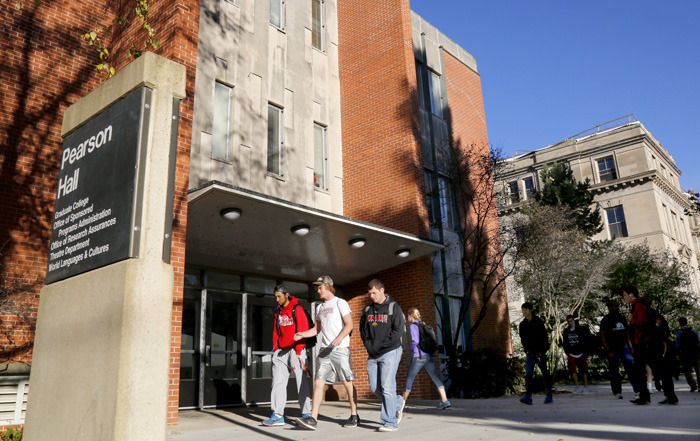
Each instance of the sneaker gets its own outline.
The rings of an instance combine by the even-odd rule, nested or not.
[[[631,400],[629,401],[632,403],[638,405],[645,405],[650,404],[650,401],[641,399],[642,398],[637,398],[639,399]]]
[[[439,403],[437,406],[437,409],[442,410],[446,409],[452,406],[449,400],[447,400],[447,401]]]
[[[676,405],[678,404],[678,400],[671,400],[667,398],[661,401],[657,403],[663,405],[669,404],[667,405]]]
[[[306,417],[298,418],[296,420],[297,424],[301,427],[310,430],[316,430],[317,428],[317,422],[314,418],[309,415],[306,415]]]
[[[533,403],[531,397],[527,396],[525,396],[519,399],[520,402],[527,405],[532,405]]]
[[[587,388],[584,388],[582,392],[581,391],[582,395],[589,395],[589,392]]]
[[[348,420],[347,420],[343,426],[343,427],[348,428],[353,427],[357,427],[360,422],[360,419],[358,415],[351,415]]]
[[[401,399],[401,404],[399,408],[396,412],[397,425],[401,422],[405,405],[405,400]]]
[[[546,397],[544,401],[544,404],[552,404],[553,402],[553,397],[550,395],[546,396]]]
[[[283,426],[284,424],[284,418],[283,416],[279,416],[275,413],[272,413],[271,417],[268,419],[263,421],[262,424],[265,426]]]
[[[618,394],[614,394],[614,397],[618,399],[623,399],[623,395],[620,393],[616,393]]]
[[[392,432],[397,430],[397,427],[390,426],[384,425],[386,426],[382,426],[377,429],[378,432]]]

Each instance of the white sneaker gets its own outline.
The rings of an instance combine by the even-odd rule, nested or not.
[[[589,395],[589,392],[587,388],[584,388],[582,392],[583,395]]]
[[[377,429],[378,432],[392,432],[397,430],[397,428],[392,426],[382,426]]]
[[[577,395],[581,394],[581,389],[580,387],[576,387],[573,392],[573,395]]]

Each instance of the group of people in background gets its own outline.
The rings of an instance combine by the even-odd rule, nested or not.
[[[652,308],[648,299],[640,296],[637,288],[631,284],[622,288],[622,297],[629,306],[629,314],[623,316],[617,299],[610,299],[607,303],[608,312],[600,322],[600,339],[607,356],[610,375],[610,384],[614,398],[623,399],[620,366],[624,367],[636,397],[630,401],[638,406],[651,403],[650,393],[653,383],[647,380],[647,370],[653,374],[665,396],[658,404],[675,406],[679,401],[674,389],[673,377],[676,361],[679,363],[692,392],[698,390],[700,367],[700,339],[697,332],[688,326],[687,318],[682,317],[678,320],[680,328],[676,334],[675,343],[671,338],[669,327],[662,315]],[[547,352],[549,348],[549,337],[543,321],[533,313],[533,305],[527,302],[522,305],[523,319],[518,327],[526,359],[526,393],[519,401],[528,405],[532,404],[534,366],[539,366],[544,381],[545,395],[544,404],[552,404],[552,378],[547,367]],[[588,394],[588,359],[591,337],[588,329],[578,324],[572,315],[568,315],[562,337],[562,345],[567,358],[567,366],[575,384],[574,394]]]
[[[357,427],[361,421],[357,411],[357,395],[353,383],[355,376],[351,365],[350,348],[350,335],[354,327],[351,310],[347,302],[336,296],[333,281],[329,276],[323,276],[314,282],[321,302],[316,311],[314,323],[310,323],[306,313],[284,285],[275,286],[274,295],[278,305],[273,332],[272,381],[271,399],[272,415],[262,423],[266,426],[280,426],[285,424],[284,410],[287,399],[287,386],[290,374],[294,373],[301,416],[294,421],[301,428],[315,430],[326,384],[342,383],[346,391],[350,408],[350,416],[342,427]],[[421,369],[425,369],[438,388],[441,399],[438,409],[445,409],[451,406],[435,366],[434,354],[421,350],[419,328],[421,324],[420,312],[415,308],[410,308],[407,318],[398,304],[388,293],[380,280],[374,279],[368,283],[368,305],[363,309],[359,325],[362,340],[368,355],[367,368],[369,388],[382,400],[378,432],[391,432],[397,430],[414,380]],[[413,354],[403,395],[396,394],[396,376],[404,348]],[[311,375],[307,366],[306,339],[316,338],[319,346],[315,362],[315,377],[312,394],[308,384]],[[407,321],[410,329],[406,333]]]

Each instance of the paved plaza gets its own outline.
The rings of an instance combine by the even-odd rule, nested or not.
[[[575,441],[582,440],[649,441],[700,440],[700,394],[690,392],[685,380],[675,382],[680,404],[674,407],[656,404],[664,397],[659,391],[652,395],[652,405],[636,406],[628,401],[634,396],[628,384],[623,386],[624,400],[614,399],[607,384],[592,386],[588,396],[572,395],[573,386],[559,386],[554,405],[543,405],[544,395],[533,396],[534,406],[522,405],[515,396],[477,400],[452,400],[452,408],[443,411],[435,410],[436,401],[410,400],[398,431],[391,433],[374,432],[379,425],[379,402],[361,402],[358,406],[361,423],[358,428],[344,429],[341,424],[350,416],[347,402],[327,402],[322,405],[317,431],[302,430],[289,422],[282,427],[265,427],[260,423],[270,415],[269,406],[203,411],[184,411],[180,413],[180,423],[169,430],[167,441],[299,440],[314,440],[333,441],[367,439],[464,440],[491,440],[508,441],[531,440]],[[288,405],[287,411],[293,416],[298,415],[298,406]]]

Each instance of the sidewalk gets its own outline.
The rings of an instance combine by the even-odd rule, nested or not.
[[[687,384],[682,380],[675,383],[680,405],[666,406],[656,404],[664,397],[660,392],[652,394],[652,404],[644,406],[633,405],[628,401],[634,396],[628,384],[623,387],[624,400],[614,399],[607,384],[591,386],[589,396],[575,396],[570,393],[572,387],[560,386],[553,405],[543,405],[544,396],[536,395],[532,407],[521,404],[516,396],[478,400],[452,400],[452,408],[443,411],[435,410],[436,401],[409,400],[398,431],[391,433],[374,432],[379,425],[379,404],[374,402],[362,402],[358,404],[358,413],[362,421],[359,427],[344,429],[341,424],[350,416],[347,402],[324,402],[317,431],[309,431],[297,428],[289,419],[284,427],[265,427],[260,423],[270,415],[269,407],[180,412],[180,424],[169,429],[167,441],[310,440],[334,441],[367,439],[466,440],[497,440],[501,441],[538,440],[567,441],[590,440],[649,441],[700,440],[700,393],[690,393]],[[292,417],[298,415],[298,406],[290,405],[286,408]]]

